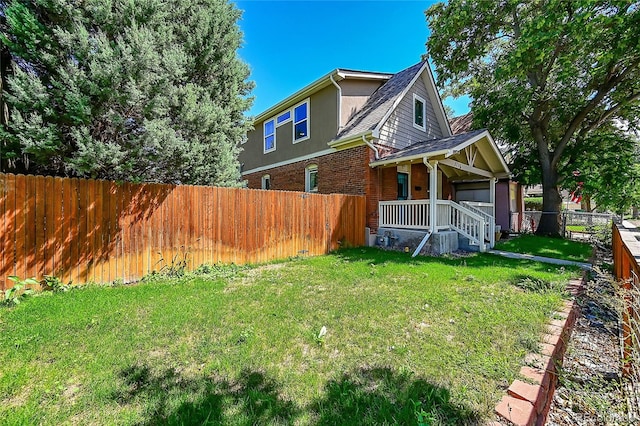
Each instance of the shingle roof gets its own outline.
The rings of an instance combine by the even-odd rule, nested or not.
[[[419,71],[423,68],[425,62],[423,61],[408,68],[396,74],[384,84],[374,92],[368,100],[358,112],[350,119],[334,140],[338,140],[363,133],[376,127],[393,105],[396,100],[403,92],[411,82]]]
[[[389,160],[393,160],[425,154],[438,151],[452,149],[464,143],[486,131],[486,129],[481,129],[466,133],[454,135],[449,137],[418,142],[404,149],[385,156],[380,159],[385,161]]]
[[[461,116],[450,118],[449,122],[452,132],[454,135],[463,133],[468,132],[472,129],[473,120],[473,116],[472,111],[466,114]]]

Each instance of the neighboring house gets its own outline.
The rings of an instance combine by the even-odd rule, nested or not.
[[[240,157],[243,177],[250,188],[364,195],[367,201],[366,219],[372,236],[382,229],[402,229],[430,231],[428,235],[454,230],[482,249],[493,244],[495,219],[504,213],[506,221],[501,228],[509,228],[509,183],[504,197],[495,189],[499,179],[508,180],[510,172],[498,148],[487,130],[477,130],[454,135],[446,116],[429,67],[426,60],[395,74],[336,69],[255,117],[254,130],[249,132]]]

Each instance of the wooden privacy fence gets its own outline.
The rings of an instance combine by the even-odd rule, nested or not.
[[[614,263],[614,271],[616,278],[623,281],[624,296],[624,305],[622,326],[623,330],[623,372],[625,376],[630,377],[636,390],[635,397],[640,405],[640,267],[638,263],[640,259],[640,232],[635,232],[613,223],[612,238],[612,243]]]
[[[119,279],[129,283],[173,261],[186,259],[190,270],[203,263],[254,263],[300,255],[319,255],[338,248],[340,244],[363,245],[365,225],[365,197],[348,195],[323,195],[303,193],[194,186],[118,183],[108,181],[0,174],[0,284],[4,290],[13,284],[6,278],[11,275],[41,279],[45,275],[54,275],[65,283],[110,282]]]

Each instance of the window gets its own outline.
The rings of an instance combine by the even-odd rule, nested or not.
[[[317,165],[308,165],[305,170],[305,192],[318,192],[318,186],[317,173],[318,169]]]
[[[402,173],[398,172],[397,175],[397,187],[398,191],[397,200],[408,200],[409,178],[409,173]]]
[[[269,190],[270,188],[270,176],[271,175],[267,174],[263,176],[262,175],[261,188],[265,190]]]
[[[276,150],[276,140],[274,120],[272,119],[265,122],[264,125],[264,153],[270,152]]]
[[[425,107],[426,101],[414,93],[413,98],[413,106],[414,124],[413,122],[414,127],[421,130],[426,131],[425,114],[426,109]]]
[[[309,119],[308,115],[309,111],[309,101],[307,100],[295,107],[294,106],[293,113],[294,117],[293,118],[294,123],[293,130],[294,131],[293,142],[296,143],[309,138]]]
[[[278,115],[276,121],[276,125],[279,126],[291,120],[291,112],[290,110]]]

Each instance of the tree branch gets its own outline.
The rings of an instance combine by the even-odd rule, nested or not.
[[[611,118],[612,115],[625,105],[640,99],[640,91],[631,95],[618,103],[609,109],[603,112],[600,117],[591,124],[585,128],[586,131],[590,131],[599,126],[606,121]]]
[[[555,167],[567,145],[581,124],[585,119],[598,105],[612,89],[616,87],[631,72],[640,65],[640,58],[634,62],[621,73],[614,77],[611,74],[598,89],[595,96],[578,112],[569,125],[562,139],[556,147],[552,161],[552,166]],[[617,64],[612,64],[608,69],[613,70]]]

